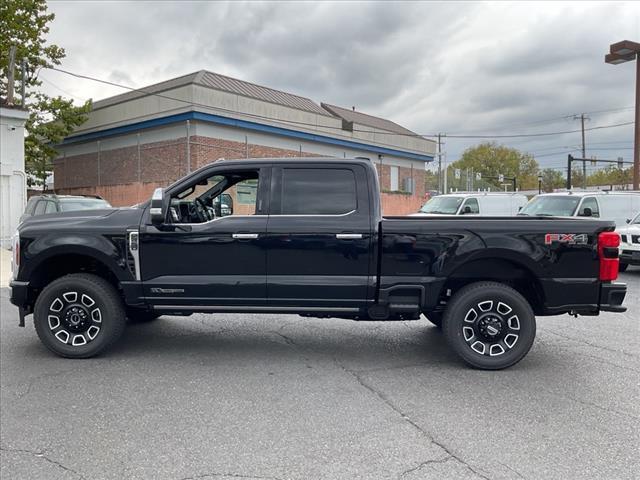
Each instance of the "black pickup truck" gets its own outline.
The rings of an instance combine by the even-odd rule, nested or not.
[[[165,189],[157,189],[149,202],[130,208],[62,213],[29,218],[20,225],[15,241],[11,301],[19,307],[21,326],[26,315],[33,313],[36,332],[47,348],[64,357],[83,358],[98,354],[119,338],[129,320],[150,320],[163,314],[188,315],[197,312],[273,312],[369,321],[413,320],[424,316],[441,329],[451,346],[471,366],[495,370],[515,364],[527,354],[535,338],[536,316],[566,314],[596,315],[601,311],[621,312],[627,285],[617,282],[619,237],[612,222],[585,218],[399,217],[382,217],[376,169],[368,159],[343,160],[315,158],[222,161],[203,167]]]

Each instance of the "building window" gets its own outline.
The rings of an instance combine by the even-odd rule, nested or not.
[[[398,191],[399,189],[399,167],[397,166],[390,166],[390,190],[393,191]]]
[[[237,201],[239,204],[248,205],[255,205],[256,201],[257,192],[258,184],[258,179],[248,179],[240,182],[236,185]]]

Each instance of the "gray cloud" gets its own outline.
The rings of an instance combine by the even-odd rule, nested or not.
[[[207,69],[312,98],[384,116],[421,133],[509,133],[572,130],[580,125],[569,118],[531,124],[535,121],[571,114],[633,105],[633,70],[632,65],[608,66],[602,61],[609,44],[624,38],[640,39],[640,7],[634,3],[618,4],[544,3],[528,4],[488,3],[361,3],[339,2],[334,3],[104,2],[56,2],[49,5],[56,15],[50,39],[68,50],[64,68],[139,87],[196,70]],[[594,155],[631,158],[630,150],[594,150],[620,140],[625,148],[632,144],[632,127],[587,132]],[[44,71],[44,76],[81,98],[101,98],[121,92],[117,89]],[[577,134],[553,137],[501,140],[505,143],[541,155],[556,151],[552,147],[574,146],[580,141]],[[593,114],[590,126],[632,120],[632,110]],[[479,141],[447,139],[447,160],[455,160],[466,147]],[[542,165],[560,165],[567,155],[540,156]]]

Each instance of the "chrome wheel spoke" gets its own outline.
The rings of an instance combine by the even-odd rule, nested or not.
[[[54,315],[49,315],[48,318],[48,323],[51,330],[53,330],[57,329],[60,325],[60,320],[58,316]]]
[[[71,341],[72,346],[79,346],[84,345],[88,342],[84,335],[80,334],[77,334],[73,336],[72,343]]]
[[[63,343],[66,344],[68,343],[70,337],[69,333],[65,330],[61,329],[55,335],[56,338]]]
[[[89,295],[76,291],[66,291],[52,301],[47,318],[48,327],[55,338],[63,344],[78,347],[84,346],[95,339],[101,331],[102,319],[102,312],[94,299]]]
[[[511,333],[509,333],[509,334],[505,336],[504,341],[505,345],[510,349],[513,348],[519,337],[518,335]]]
[[[474,308],[471,308],[467,313],[464,320],[465,322],[472,323],[478,318],[478,314]]]
[[[469,348],[479,355],[494,357],[506,354],[514,347],[519,338],[520,320],[513,308],[505,302],[496,300],[481,300],[468,310],[463,320],[462,327],[462,336]]]
[[[483,312],[488,312],[492,310],[494,301],[490,300],[488,300],[478,303],[478,308]]]

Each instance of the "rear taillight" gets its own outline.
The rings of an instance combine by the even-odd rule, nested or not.
[[[599,234],[598,238],[599,274],[599,279],[602,281],[612,281],[617,279],[619,270],[618,248],[620,244],[620,237],[618,233],[614,232],[603,232]]]

